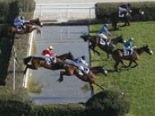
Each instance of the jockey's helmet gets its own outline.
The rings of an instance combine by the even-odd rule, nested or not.
[[[24,20],[26,18],[23,16],[21,16],[21,19]]]
[[[110,25],[107,23],[105,23],[104,26],[107,27]]]
[[[135,39],[131,37],[129,40],[132,41]]]
[[[51,46],[47,47],[50,49],[48,50],[53,50],[53,47]]]
[[[87,58],[83,55],[81,58],[84,60]]]

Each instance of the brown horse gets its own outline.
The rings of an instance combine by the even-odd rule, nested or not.
[[[75,66],[70,64],[65,64],[64,66],[64,70],[66,71],[60,71],[60,79],[59,77],[58,82],[62,82],[63,81],[63,77],[64,75],[69,76],[75,75],[77,77],[81,80],[85,82],[89,82],[91,86],[91,88],[93,84],[99,87],[104,90],[104,88],[99,84],[95,81],[95,77],[97,77],[94,75],[102,72],[104,75],[107,75],[107,72],[104,68],[100,67],[94,67],[90,68],[89,73],[87,75],[83,75],[83,76],[79,74],[79,70],[78,67]]]
[[[56,57],[56,63],[48,64],[46,62],[45,58],[41,57],[29,56],[25,58],[24,59],[24,63],[26,66],[25,70],[24,71],[24,75],[26,72],[28,67],[29,68],[35,70],[36,70],[40,67],[43,67],[47,69],[54,70],[63,69],[63,65],[64,65],[63,61],[65,61],[67,59],[73,60],[75,59],[72,53],[70,52],[64,54],[63,55],[57,56]],[[27,64],[30,62],[31,62],[31,64]]]
[[[108,40],[108,43],[110,44],[106,45],[100,44],[100,37],[98,36],[84,35],[81,36],[81,37],[85,42],[88,41],[92,44],[89,45],[89,47],[93,52],[98,54],[100,57],[100,53],[96,50],[95,49],[97,45],[99,48],[107,53],[107,58],[109,58],[109,56],[112,52],[115,46],[119,43],[124,43],[124,41],[122,35],[110,40]]]
[[[34,19],[33,19],[28,22],[25,23],[26,27],[26,29],[21,31],[17,31],[17,28],[13,25],[9,25],[6,27],[2,28],[2,30],[0,32],[0,42],[2,38],[6,38],[10,39],[10,44],[13,45],[14,43],[14,38],[15,34],[25,34],[30,33],[34,30],[37,30],[37,33],[41,33],[40,29],[37,27],[35,26],[39,26],[42,27],[43,26],[40,20],[39,19],[40,18]]]
[[[119,15],[118,11],[112,12],[110,15],[110,19],[112,26],[114,30],[118,30],[119,28],[118,23],[120,22],[124,22],[124,24],[120,27],[126,26],[130,26],[130,21],[133,20],[131,21],[136,21],[141,18],[144,14],[144,10],[143,12],[142,9],[136,8],[132,8],[132,11],[131,9],[127,11],[124,15],[124,17],[119,17]]]
[[[9,27],[7,33],[8,31],[8,35],[21,34],[25,34],[30,33],[34,30],[37,30],[37,33],[41,33],[40,29],[36,27],[37,26],[43,27],[41,26],[43,26],[40,20],[39,19],[38,17],[37,19],[33,19],[28,22],[25,22],[24,26],[25,25],[26,25],[26,29],[21,31],[17,31],[17,28],[14,26]],[[34,26],[35,24],[36,26]]]
[[[116,71],[119,71],[117,67],[118,67],[119,63],[121,63],[127,68],[131,66],[134,61],[135,65],[130,68],[134,68],[134,67],[138,66],[138,65],[137,61],[142,53],[145,52],[151,55],[153,54],[153,52],[149,47],[148,45],[138,48],[136,48],[134,49],[132,54],[129,56],[124,56],[123,53],[123,49],[118,49],[114,51],[113,50],[112,56],[115,61],[115,63],[114,67]],[[129,60],[129,65],[127,66],[125,66],[122,60]]]

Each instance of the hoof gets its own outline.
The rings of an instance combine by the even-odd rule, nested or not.
[[[61,77],[57,80],[59,83],[63,81],[63,78]]]
[[[120,72],[120,70],[119,69],[115,69],[116,72]]]

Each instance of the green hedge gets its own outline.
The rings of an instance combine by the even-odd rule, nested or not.
[[[91,98],[85,103],[81,103],[61,104],[41,105],[35,105],[28,97],[24,91],[25,94],[19,94],[22,89],[20,91],[20,89],[15,91],[7,90],[7,88],[5,92],[1,90],[1,92],[4,92],[4,94],[1,94],[0,97],[0,114],[3,116],[121,116],[119,115],[124,116],[128,113],[129,109],[129,102],[126,96],[117,91],[103,91],[99,93],[98,93]],[[10,92],[10,96],[7,95],[8,92]]]
[[[135,21],[151,21],[155,20],[155,2],[132,2],[129,4],[131,4],[133,12],[134,13],[130,15],[132,15],[132,20]],[[118,12],[118,7],[119,7],[121,3],[98,3],[95,5],[95,9],[96,17],[101,20],[107,20],[107,18],[109,18],[111,13],[116,12]],[[144,11],[144,15],[143,16],[139,16],[141,15],[137,13],[135,15],[134,11],[140,10],[139,9],[143,11]]]

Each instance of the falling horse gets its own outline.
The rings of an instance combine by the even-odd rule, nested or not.
[[[42,27],[43,26],[40,20],[39,19],[38,17],[37,19],[33,19],[28,22],[25,22],[24,26],[25,25],[26,25],[26,29],[19,31],[17,29],[14,25],[9,26],[2,29],[0,33],[0,40],[4,37],[11,39],[10,40],[10,42],[13,46],[14,40],[15,33],[16,34],[25,34],[30,33],[34,30],[37,30],[37,33],[41,33],[40,29],[37,27],[35,26],[39,26]]]
[[[39,19],[38,17],[37,19],[33,19],[28,22],[25,22],[24,25],[26,25],[26,29],[24,30],[18,31],[16,27],[14,26],[9,27],[8,30],[8,34],[11,34],[9,35],[14,34],[25,34],[30,33],[34,30],[37,30],[37,33],[41,33],[40,29],[36,27],[37,26],[43,27],[41,26],[43,26],[40,20]],[[35,28],[34,26],[35,25]]]
[[[119,36],[113,39],[109,40],[108,39],[108,43],[107,41],[108,45],[104,45],[100,43],[100,37],[98,36],[84,35],[81,36],[81,37],[85,42],[88,41],[92,44],[89,45],[89,47],[93,52],[98,54],[99,55],[101,54],[96,50],[95,49],[97,45],[99,48],[107,53],[107,58],[109,58],[109,54],[111,54],[115,46],[119,43],[124,43],[124,41],[122,37],[123,36]]]
[[[118,49],[114,51],[113,50],[112,56],[115,61],[115,63],[114,67],[116,71],[119,71],[117,67],[118,67],[119,63],[121,63],[127,68],[131,66],[132,65],[132,61],[133,62],[136,64],[130,68],[134,68],[134,67],[138,66],[137,60],[138,60],[140,55],[144,52],[145,52],[151,55],[153,54],[153,52],[149,47],[148,45],[145,46],[138,48],[136,48],[134,49],[132,54],[130,56],[128,55],[129,56],[124,56],[123,51],[123,49]],[[127,66],[125,66],[122,60],[129,60],[129,65]]]
[[[45,58],[41,57],[29,56],[25,58],[24,59],[24,63],[26,66],[26,67],[24,71],[24,75],[25,74],[28,68],[35,70],[36,70],[40,67],[43,67],[47,69],[53,70],[64,69],[62,68],[63,66],[61,65],[65,64],[62,62],[65,61],[67,59],[74,60],[74,57],[72,53],[70,52],[64,54],[63,55],[57,56],[56,57],[56,63],[48,64],[46,62]],[[28,63],[31,62],[31,64]]]
[[[99,87],[104,90],[104,88],[99,84],[95,81],[95,76],[96,78],[95,74],[102,72],[103,74],[107,75],[107,72],[103,67],[101,72],[101,67],[94,67],[90,68],[89,73],[86,75],[81,75],[80,76],[78,67],[75,66],[70,64],[65,64],[64,66],[64,70],[66,71],[60,71],[60,79],[59,77],[58,81],[61,82],[63,81],[63,77],[64,75],[69,76],[75,75],[77,77],[81,80],[85,82],[89,82],[92,87],[93,84]]]

